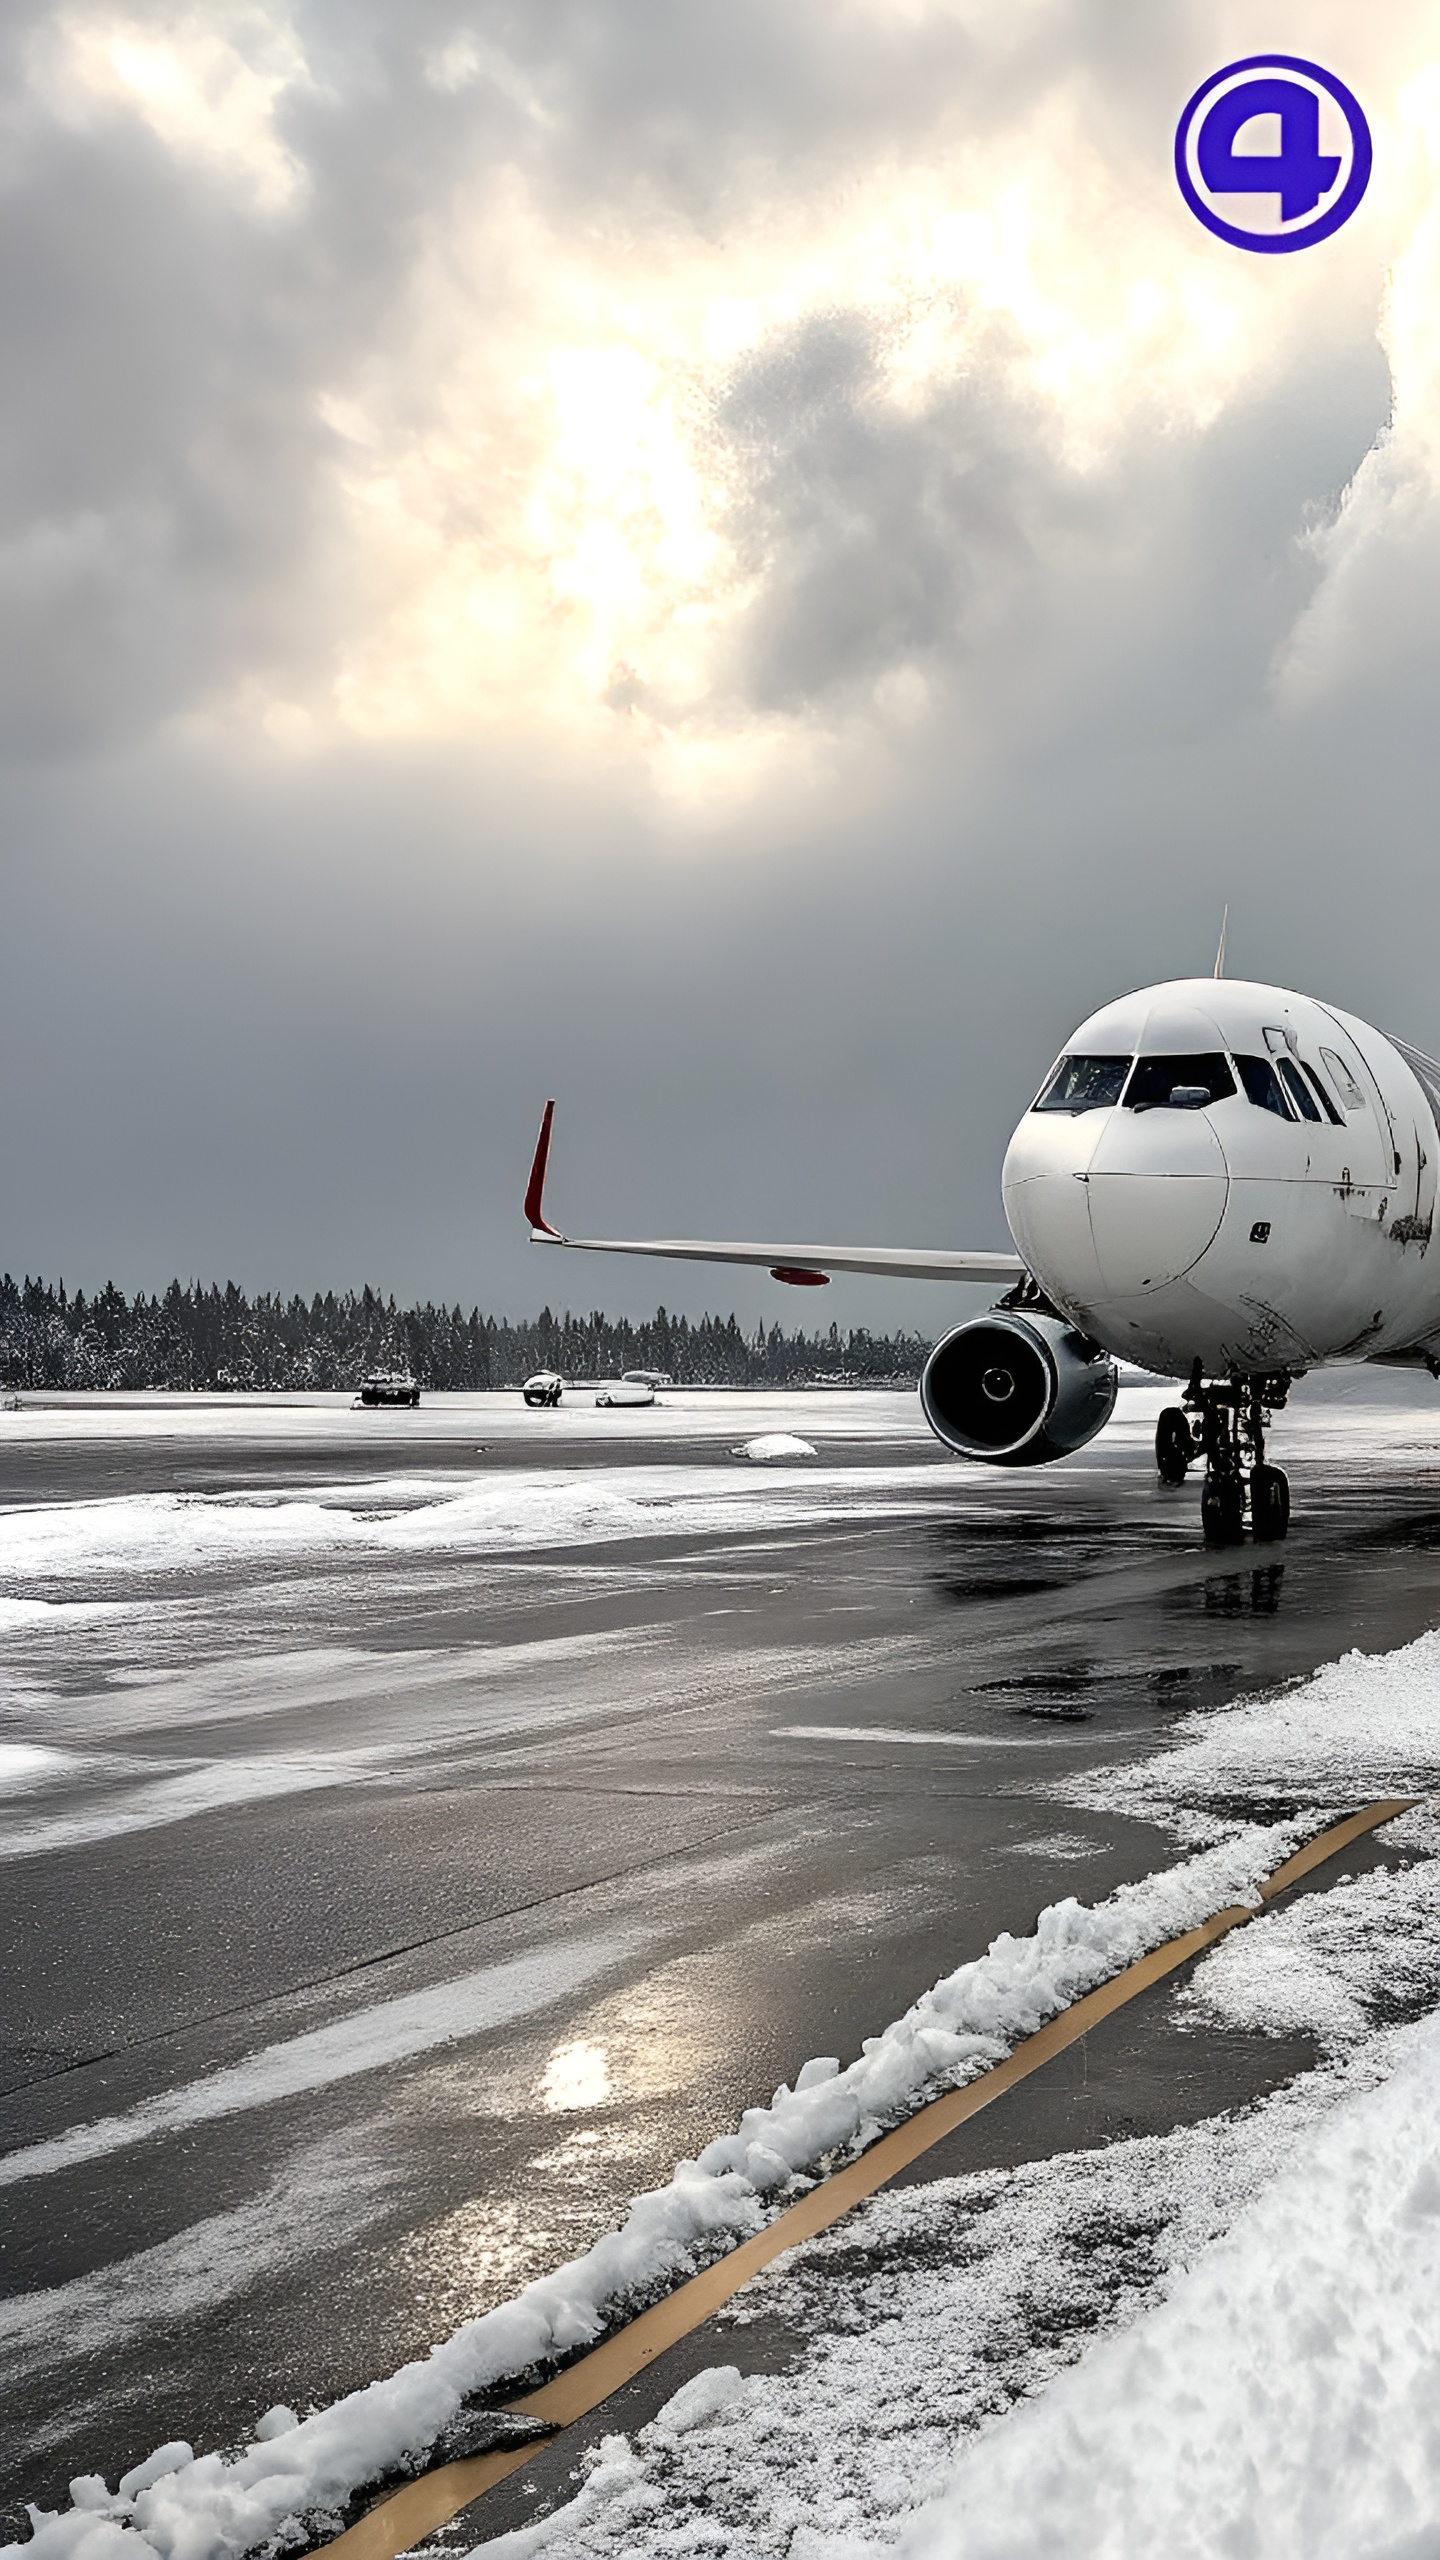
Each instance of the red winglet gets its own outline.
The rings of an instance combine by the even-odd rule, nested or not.
[[[544,1218],[542,1202],[555,1104],[552,1098],[546,1102],[524,1201],[524,1214],[531,1228],[556,1237],[559,1232]]]

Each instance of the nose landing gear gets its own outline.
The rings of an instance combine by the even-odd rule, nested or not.
[[[1265,1431],[1274,1412],[1284,1408],[1293,1376],[1287,1371],[1205,1382],[1198,1359],[1185,1389],[1183,1405],[1163,1410],[1156,1431],[1156,1463],[1163,1482],[1183,1483],[1190,1463],[1203,1453],[1207,1466],[1200,1513],[1207,1543],[1234,1544],[1243,1540],[1248,1495],[1251,1532],[1257,1543],[1283,1540],[1289,1527],[1289,1488],[1285,1472],[1265,1462]]]

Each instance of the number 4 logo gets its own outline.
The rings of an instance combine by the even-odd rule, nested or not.
[[[1188,102],[1176,131],[1175,162],[1178,182],[1190,208],[1213,233],[1233,245],[1262,253],[1283,254],[1317,242],[1335,232],[1358,207],[1371,175],[1372,147],[1368,124],[1354,95],[1330,73],[1299,58],[1275,55],[1247,58],[1210,77]]]

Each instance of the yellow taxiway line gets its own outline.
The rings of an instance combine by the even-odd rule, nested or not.
[[[758,2234],[679,2287],[544,2385],[504,2405],[511,2411],[563,2428],[589,2413],[715,2312],[771,2260],[837,2221],[939,2141],[1071,2045],[1128,2002],[1255,1915],[1249,1906],[1231,1906],[1141,1958],[1059,2014],[983,2075],[929,2103],[873,2144],[859,2159],[820,2182]],[[554,2439],[547,2437],[442,2465],[386,2496],[327,2547],[347,2560],[394,2560],[534,2457]],[[1261,1883],[1262,1906],[1418,1800],[1378,1800],[1317,1835]]]

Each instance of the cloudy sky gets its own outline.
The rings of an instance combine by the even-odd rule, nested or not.
[[[553,1205],[576,1228],[1001,1246],[998,1170],[1008,1130],[1075,1020],[1125,986],[1209,967],[1227,899],[1232,971],[1305,986],[1440,1048],[1440,5],[1227,0],[336,0],[9,4],[0,113],[0,753],[2,763],[0,1262],[80,1283],[163,1284],[173,1271],[284,1289],[372,1282],[516,1312],[556,1300],[934,1326],[973,1295],[852,1282],[805,1301],[759,1278],[543,1259],[525,1245],[518,1200],[543,1097],[560,1096]],[[1322,60],[1362,97],[1377,143],[1367,203],[1328,244],[1278,259],[1226,248],[1185,210],[1170,165],[1178,110],[1210,71],[1264,47]]]

